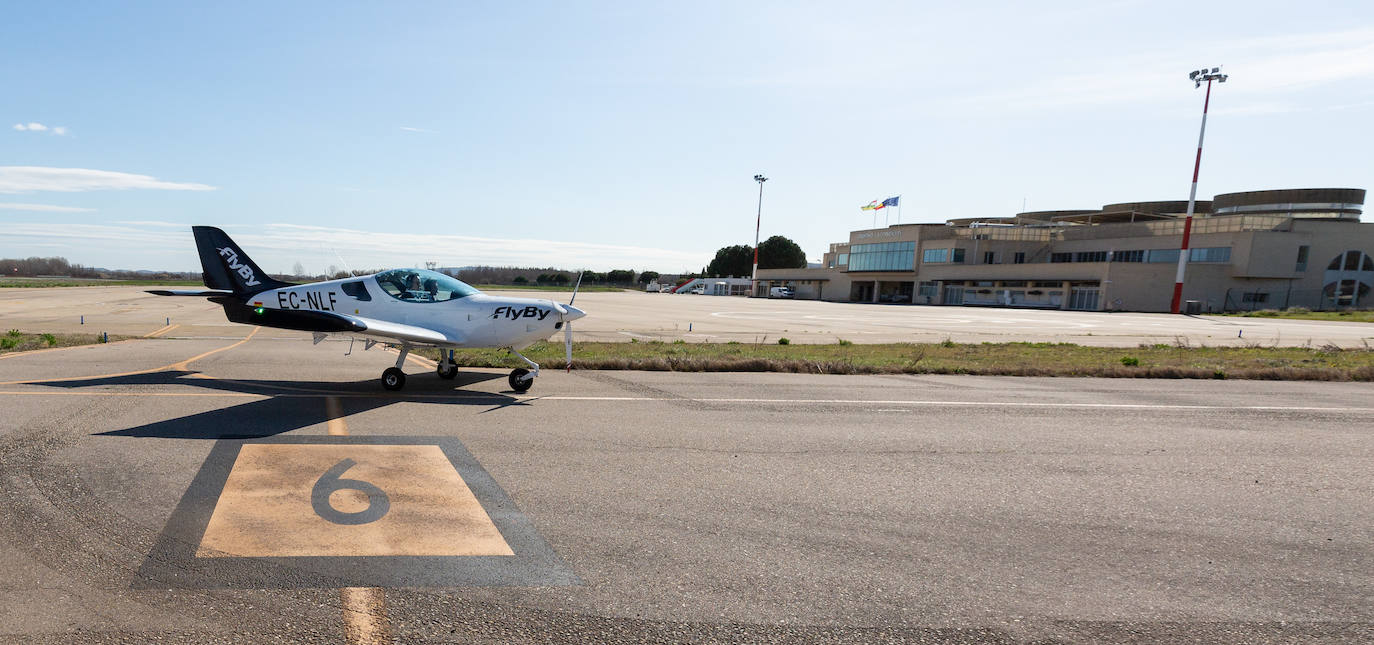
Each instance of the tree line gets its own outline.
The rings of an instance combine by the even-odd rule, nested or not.
[[[0,272],[9,277],[25,277],[54,276],[93,279],[155,279],[192,280],[200,278],[200,272],[148,271],[115,270],[94,268],[70,262],[65,257],[30,257],[26,258],[0,258]]]
[[[760,243],[758,249],[759,269],[790,268],[805,268],[807,264],[805,253],[795,242],[781,235],[775,235]],[[710,264],[702,270],[702,277],[744,277],[752,275],[754,251],[751,245],[734,245],[719,249]]]

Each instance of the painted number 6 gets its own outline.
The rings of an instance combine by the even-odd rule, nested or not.
[[[312,507],[317,514],[326,520],[336,524],[347,525],[358,525],[373,522],[385,516],[389,510],[389,498],[380,488],[368,482],[352,479],[340,479],[341,475],[356,464],[352,459],[344,459],[325,472],[314,485],[311,494]],[[368,507],[360,511],[348,513],[337,510],[331,505],[330,497],[334,491],[350,489],[364,492],[368,498]]]

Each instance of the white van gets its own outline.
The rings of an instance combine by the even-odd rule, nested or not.
[[[770,298],[794,298],[794,293],[791,287],[785,286],[779,287],[771,287],[768,296]]]

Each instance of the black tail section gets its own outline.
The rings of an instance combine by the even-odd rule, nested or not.
[[[213,289],[227,290],[241,296],[292,285],[271,278],[246,255],[230,237],[219,228],[204,226],[194,226],[193,231],[202,265],[204,284]]]

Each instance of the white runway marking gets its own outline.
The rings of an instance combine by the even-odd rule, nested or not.
[[[911,408],[936,407],[1157,410],[1206,410],[1222,412],[1266,412],[1283,411],[1369,414],[1374,413],[1374,407],[1270,406],[1225,406],[1211,405],[1038,402],[999,402],[981,401],[850,399],[789,399],[601,396],[531,396],[519,398],[493,393],[412,394],[328,392],[323,390],[318,392],[254,393],[221,391],[179,392],[70,391],[29,390],[25,391],[0,391],[0,395],[47,396],[201,397],[262,398],[386,398],[409,401],[466,399],[471,400],[514,400],[520,403],[551,401],[586,402],[675,402],[721,404],[857,405],[907,406]]]

